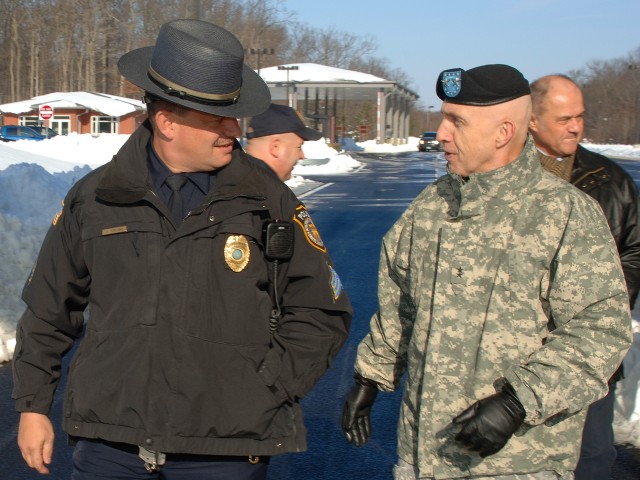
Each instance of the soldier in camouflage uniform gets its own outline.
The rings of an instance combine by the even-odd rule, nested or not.
[[[360,447],[371,435],[370,412],[378,391],[394,391],[407,373],[398,427],[398,463],[394,470],[395,479],[570,479],[578,457],[585,407],[607,392],[607,380],[619,365],[631,342],[630,314],[626,288],[618,256],[607,224],[597,203],[564,181],[543,170],[527,129],[531,106],[529,84],[519,71],[506,65],[488,65],[469,70],[455,69],[442,71],[436,87],[445,117],[438,131],[450,172],[423,190],[383,239],[379,272],[379,311],[372,317],[370,333],[361,342],[355,364],[356,382],[345,402],[342,425],[348,440]]]

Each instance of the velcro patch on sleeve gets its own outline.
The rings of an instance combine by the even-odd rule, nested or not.
[[[331,265],[327,265],[330,271],[330,283],[334,301],[339,298],[343,290],[343,286],[339,276],[338,275]]]

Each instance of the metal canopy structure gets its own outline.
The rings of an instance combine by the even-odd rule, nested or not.
[[[263,68],[258,72],[269,87],[273,101],[284,102],[298,110],[299,103],[304,102],[303,115],[316,121],[316,128],[322,130],[333,143],[336,138],[336,105],[338,101],[359,101],[376,103],[376,143],[388,141],[394,144],[406,144],[409,134],[409,113],[414,102],[418,99],[418,95],[394,81],[387,80],[373,75],[311,63],[297,63]]]

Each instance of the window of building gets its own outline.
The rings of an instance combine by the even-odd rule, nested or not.
[[[69,115],[54,115],[52,119],[49,120],[49,127],[59,134],[66,135],[70,132],[70,127],[71,119]],[[46,122],[42,121],[39,116],[19,116],[19,126],[24,126],[47,127]]]
[[[107,133],[118,134],[118,117],[102,116],[91,116],[91,134],[96,134]]]
[[[71,121],[69,115],[54,115],[50,122],[50,127],[54,130],[61,135],[65,135],[69,134]]]
[[[19,125],[22,126],[42,126],[42,122],[39,116],[20,116],[19,119]]]

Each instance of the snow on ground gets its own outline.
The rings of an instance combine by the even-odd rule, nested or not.
[[[87,134],[71,133],[67,135],[61,135],[40,141],[22,140],[12,142],[0,143],[0,170],[4,170],[10,165],[18,163],[35,163],[41,165],[50,173],[55,173],[73,170],[76,167],[81,167],[85,165],[95,168],[108,162],[129,137],[129,135],[105,134],[94,136]]]
[[[588,149],[607,156],[628,158],[633,159],[640,159],[640,145],[625,145],[603,144],[595,144],[584,142],[583,146]]]
[[[640,325],[639,317],[634,310],[633,331],[633,343],[623,362],[624,366],[624,379],[617,383],[616,388],[616,401],[614,413],[614,430],[616,442],[620,444],[628,443],[640,447]]]
[[[107,134],[95,135],[71,133],[40,141],[31,141],[25,140],[14,142],[0,143],[0,171],[15,163],[37,163],[51,173],[73,170],[77,166],[87,165],[94,168],[108,162],[128,138],[128,135]],[[399,145],[378,144],[373,140],[357,143],[350,140],[344,141],[340,151],[328,146],[324,139],[313,142],[304,142],[303,149],[307,159],[296,166],[293,173],[297,177],[304,177],[305,173],[311,174],[334,173],[341,172],[346,173],[356,170],[361,164],[350,155],[350,153],[395,153],[409,151],[417,151],[417,137],[409,137],[408,143]],[[640,159],[640,145],[601,145],[585,143],[584,147],[607,155]]]

